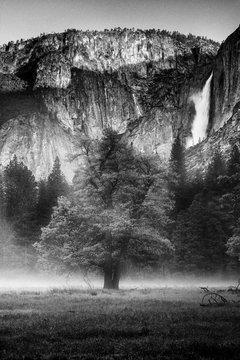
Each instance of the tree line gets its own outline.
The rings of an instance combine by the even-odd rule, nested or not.
[[[41,227],[45,226],[49,223],[53,209],[57,204],[57,200],[59,196],[67,194],[69,188],[61,171],[59,157],[56,158],[51,172],[46,180],[36,181],[34,176],[24,163],[19,161],[15,155],[0,175],[0,252],[1,256],[0,267],[6,267],[10,265],[15,266],[32,266],[35,262],[35,252],[32,245],[39,239],[41,232]],[[9,263],[9,259],[12,259],[12,264]]]
[[[240,255],[239,247],[240,243],[239,233],[240,187],[240,155],[238,146],[236,144],[232,146],[230,154],[227,160],[222,156],[220,149],[216,149],[205,172],[197,172],[193,178],[187,171],[184,148],[178,136],[173,145],[170,161],[170,168],[173,174],[169,185],[174,195],[175,203],[174,211],[172,215],[174,218],[174,224],[171,235],[171,240],[175,248],[171,266],[175,270],[182,273],[199,273],[203,275],[220,273],[225,274],[232,271],[239,272],[239,265],[237,261],[237,255]],[[230,254],[233,258],[229,257]]]
[[[71,186],[67,185],[61,170],[59,159],[56,158],[52,171],[46,180],[36,181],[30,170],[15,157],[3,171],[1,175],[0,192],[1,206],[1,241],[2,249],[13,245],[30,252],[33,259],[28,266],[36,266],[49,271],[58,271],[63,273],[84,272],[97,272],[103,275],[104,287],[118,289],[121,276],[130,265],[145,271],[152,269],[158,272],[163,264],[173,273],[206,275],[239,271],[238,259],[240,252],[240,221],[239,217],[240,179],[240,155],[238,147],[233,145],[228,161],[224,160],[219,150],[216,151],[204,173],[197,174],[193,177],[186,167],[185,150],[179,136],[173,143],[169,164],[164,164],[157,155],[148,156],[138,152],[117,133],[111,129],[105,129],[100,140],[80,139],[82,164],[76,172]]]

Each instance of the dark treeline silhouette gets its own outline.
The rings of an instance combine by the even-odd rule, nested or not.
[[[5,267],[7,262],[9,266],[9,259],[5,254],[9,254],[11,258],[18,257],[22,249],[25,264],[21,265],[32,267],[35,262],[34,253],[36,252],[32,246],[38,239],[41,233],[41,227],[45,226],[49,223],[53,209],[57,204],[57,198],[62,195],[66,195],[68,191],[68,186],[62,173],[60,167],[58,156],[55,160],[53,168],[47,179],[36,182],[35,178],[31,171],[15,156],[5,168],[2,172],[0,178],[0,212],[1,224],[0,222],[1,231],[4,230],[0,237],[1,241],[0,247],[1,257],[2,260],[0,266]],[[12,236],[8,237],[10,243],[6,242],[6,228],[8,233]]]
[[[229,159],[226,160],[221,154],[220,150],[216,150],[208,166],[204,175],[201,173],[196,173],[194,178],[187,174],[185,160],[184,148],[179,138],[176,138],[172,148],[170,163],[170,169],[171,179],[169,185],[174,195],[175,204],[173,213],[174,223],[172,230],[171,240],[175,247],[175,253],[171,262],[172,270],[187,273],[194,273],[204,275],[213,275],[217,273],[224,274],[239,271],[239,265],[237,261],[237,257],[240,253],[239,248],[240,240],[231,238],[234,232],[237,233],[239,227],[240,193],[240,154],[237,145],[233,145]],[[229,257],[228,254],[233,255],[233,259]]]

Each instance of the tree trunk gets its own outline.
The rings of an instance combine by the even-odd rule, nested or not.
[[[113,289],[112,271],[112,270],[113,269],[109,268],[110,267],[104,269],[104,284],[103,288],[106,289]]]
[[[113,288],[117,290],[119,290],[119,284],[121,272],[121,263],[119,262],[116,266],[113,273]]]
[[[104,273],[104,289],[110,289],[119,290],[119,284],[121,269],[120,264],[118,264],[113,268],[112,264],[107,264],[109,265],[105,266]]]
[[[114,262],[112,258],[112,251],[113,253],[112,246],[112,235],[110,231],[107,231],[105,235],[106,242],[108,249],[108,251],[105,256],[104,277],[104,289],[113,289],[118,290],[119,288],[119,284],[121,269],[121,254],[116,264],[114,264]],[[121,250],[122,254],[125,248],[124,246]]]

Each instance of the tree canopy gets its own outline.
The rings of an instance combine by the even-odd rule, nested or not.
[[[162,255],[171,252],[173,248],[168,238],[167,228],[170,222],[168,214],[172,206],[164,180],[164,171],[158,168],[155,161],[136,153],[131,146],[127,145],[119,135],[111,129],[106,129],[100,141],[85,142],[82,144],[84,161],[84,165],[76,174],[74,180],[74,191],[70,199],[62,198],[54,211],[51,222],[43,231],[41,240],[36,246],[42,257],[42,262],[54,264],[65,270],[97,268],[104,274],[104,288],[118,288],[122,265],[128,258],[137,263],[150,264],[155,264],[160,261]]]

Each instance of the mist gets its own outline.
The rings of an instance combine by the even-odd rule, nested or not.
[[[53,273],[43,273],[31,271],[26,272],[12,271],[1,271],[0,280],[0,292],[3,293],[7,291],[38,291],[42,292],[49,291],[53,289],[68,290],[68,289],[84,291],[89,290],[102,290],[103,286],[103,278],[94,274],[87,277],[82,274],[75,274],[71,276],[58,275]],[[225,275],[226,276],[218,275],[211,276],[191,275],[183,276],[175,275],[163,276],[157,272],[148,276],[138,276],[134,274],[129,274],[120,280],[120,290],[127,290],[157,289],[166,288],[195,288],[203,286],[216,287],[226,289],[232,285],[236,285],[237,281],[237,276],[233,274]]]

